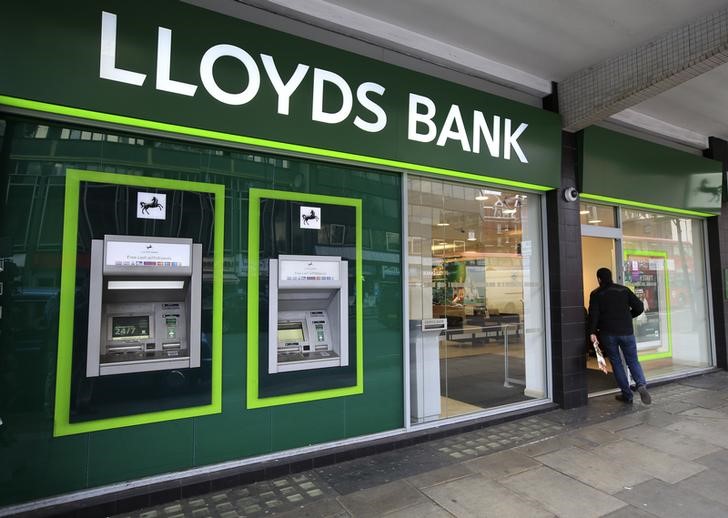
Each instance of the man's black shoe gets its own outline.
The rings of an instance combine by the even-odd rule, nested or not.
[[[637,388],[637,392],[639,393],[642,403],[646,404],[647,405],[651,404],[652,400],[651,396],[647,390],[646,386],[645,385],[641,385]]]
[[[632,404],[633,402],[634,401],[630,398],[625,397],[623,394],[620,394],[615,396],[615,399],[626,404]]]

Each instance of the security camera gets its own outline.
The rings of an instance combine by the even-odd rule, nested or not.
[[[569,202],[573,202],[577,200],[579,196],[579,194],[576,188],[574,187],[568,187],[563,190],[563,197],[565,201]]]

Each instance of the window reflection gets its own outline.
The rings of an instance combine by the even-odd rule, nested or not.
[[[702,223],[697,220],[627,208],[621,208],[621,216],[623,224],[624,272],[625,282],[645,304],[645,312],[635,320],[635,335],[637,339],[638,349],[646,375],[651,378],[697,367],[708,367],[711,362],[708,331],[707,288],[705,280],[705,259]]]
[[[411,176],[409,180],[409,276],[412,418],[413,422],[424,422],[482,410],[491,407],[545,396],[543,309],[539,198],[535,195],[494,188],[480,188]],[[417,323],[441,318],[447,323],[447,330],[433,336]]]
[[[606,227],[617,227],[616,208],[614,207],[585,202],[580,202],[580,221],[582,225],[592,225]]]

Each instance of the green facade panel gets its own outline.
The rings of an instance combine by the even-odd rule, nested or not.
[[[454,176],[540,189],[560,186],[560,117],[556,114],[365,57],[171,0],[142,3],[119,0],[76,0],[62,4],[45,0],[29,4],[13,2],[4,7],[0,25],[0,58],[4,72],[0,77],[0,104],[22,108],[270,148]],[[220,44],[226,46],[213,68],[205,65]],[[165,86],[164,80],[187,84],[188,93],[178,93],[181,87]],[[275,84],[291,86],[293,93],[277,95]],[[169,50],[158,46],[160,33],[169,35]],[[169,63],[169,77],[156,66],[163,61]],[[56,78],[52,89],[47,87],[48,78]],[[245,93],[244,98],[225,98]]]
[[[720,162],[598,127],[590,127],[581,132],[579,138],[579,165],[583,197],[591,200],[623,204],[650,209],[665,210],[688,215],[707,216],[720,212],[723,181],[722,166]]]
[[[133,426],[117,430],[106,430],[90,434],[86,484],[90,487],[185,469],[193,465],[194,452],[191,446],[196,426],[192,419],[181,419],[148,426]]]
[[[0,169],[0,180],[3,194],[0,207],[0,251],[5,260],[3,306],[10,310],[0,322],[2,333],[0,391],[0,415],[4,420],[0,431],[0,507],[101,485],[399,428],[403,426],[402,279],[388,274],[395,268],[401,272],[401,251],[387,249],[386,233],[401,233],[401,178],[395,174],[178,142],[74,125],[17,119],[2,119],[4,130]],[[224,186],[224,232],[221,258],[223,318],[221,324],[221,413],[53,437],[58,334],[66,176],[69,170],[103,172],[148,181],[198,182]],[[362,242],[363,292],[376,303],[362,307],[363,394],[266,408],[246,409],[248,244],[249,197],[251,188],[295,191],[334,197],[355,195],[362,203],[362,232],[370,237]],[[83,297],[83,285],[79,284],[75,297]],[[86,214],[80,213],[80,224],[84,226]]]

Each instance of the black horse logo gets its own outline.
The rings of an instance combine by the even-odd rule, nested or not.
[[[318,223],[319,219],[314,210],[311,210],[309,214],[303,214],[302,217],[302,221],[304,225],[308,226],[309,222],[313,220],[314,221]]]
[[[160,211],[163,210],[163,205],[159,203],[158,199],[153,196],[151,202],[147,203],[142,201],[141,203],[140,201],[141,213],[149,215],[149,209],[158,208]]]
[[[709,186],[708,179],[704,178],[701,182],[697,190],[699,192],[705,193],[711,195],[711,202],[719,202],[721,198],[721,185],[713,186]]]

